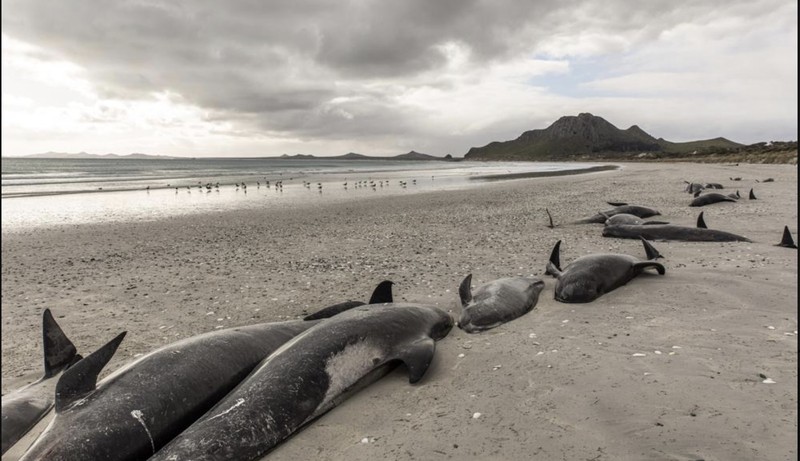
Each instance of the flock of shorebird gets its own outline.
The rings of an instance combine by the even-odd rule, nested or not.
[[[389,187],[392,183],[391,179],[374,180],[370,178],[349,183],[346,177],[341,185],[345,191],[348,187],[352,187],[356,189],[365,188],[375,191],[380,188]],[[211,193],[212,191],[219,192],[221,188],[220,182],[207,182],[197,181],[196,185],[188,185],[174,186],[168,183],[165,188],[174,188],[176,194],[183,190],[190,192],[194,189]],[[263,186],[267,189],[273,189],[277,192],[283,192],[283,180],[271,181],[264,177],[263,185],[261,180],[256,181],[256,186],[258,190]],[[302,186],[309,190],[315,189],[321,194],[323,190],[323,183],[302,180]],[[409,180],[394,180],[401,188],[407,188],[408,184],[417,185],[417,179]],[[234,186],[236,191],[242,190],[247,193],[247,184],[243,181],[232,184],[227,184]],[[144,189],[149,192],[152,186],[148,186]],[[434,176],[430,177],[433,181]],[[290,181],[295,178],[289,178]]]

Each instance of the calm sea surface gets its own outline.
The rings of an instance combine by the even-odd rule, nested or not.
[[[470,177],[587,168],[594,164],[509,162],[456,162],[377,160],[310,160],[226,158],[201,159],[46,159],[2,158],[2,232],[14,232],[36,227],[114,221],[153,220],[181,214],[200,213],[251,207],[290,207],[306,202],[324,203],[438,190],[479,187],[484,181],[472,181]]]

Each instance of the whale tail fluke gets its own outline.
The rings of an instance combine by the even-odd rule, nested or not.
[[[56,412],[60,412],[87,394],[95,390],[97,382],[98,375],[111,359],[127,333],[123,332],[96,351],[68,368],[57,382],[55,396],[55,406]]]
[[[392,303],[393,301],[392,286],[394,282],[387,280],[380,282],[374,290],[369,300],[369,304],[373,304]]]
[[[653,261],[644,261],[646,262],[641,262],[634,264],[634,269],[637,273],[641,273],[646,269],[651,267],[656,269],[659,275],[665,275],[665,267],[660,263]]]
[[[555,245],[551,253],[550,258],[547,264],[545,273],[554,277],[558,277],[562,272],[560,262],[560,251],[561,239]]]
[[[749,199],[752,200],[756,200],[757,198],[754,193],[753,189],[751,188],[749,192]]]
[[[701,212],[698,217],[696,227],[698,228],[702,228],[706,229],[708,228],[704,220],[704,212]]]
[[[459,287],[459,295],[462,307],[466,307],[468,303],[472,301],[471,284],[472,274],[468,274],[461,283]]]
[[[46,308],[43,314],[43,328],[44,370],[44,374],[43,378],[50,378],[65,368],[74,363],[76,357],[80,357],[77,353],[77,349],[65,334],[54,318],[50,310]]]
[[[792,236],[788,226],[785,226],[781,242],[775,246],[778,246],[797,249],[797,246]]]
[[[642,241],[646,254],[647,260],[654,260],[660,258],[664,258],[653,245],[643,237],[640,236],[640,240]]]

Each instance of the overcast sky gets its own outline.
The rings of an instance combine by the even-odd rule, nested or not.
[[[679,142],[721,136],[741,143],[797,139],[797,0],[652,0],[567,1],[563,0],[241,1],[160,1],[22,0],[2,2],[2,155],[20,155],[40,152],[143,153],[189,156],[267,156],[289,154],[339,155],[349,152],[393,156],[411,150],[437,155],[463,156],[470,147],[515,138],[525,130],[544,128],[562,116],[590,112],[624,129],[635,123],[653,136]]]

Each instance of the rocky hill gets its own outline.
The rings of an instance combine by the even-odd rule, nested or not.
[[[740,148],[745,146],[723,138],[685,143],[673,143],[660,138],[656,139],[635,125],[623,131],[601,117],[586,113],[582,113],[577,116],[564,116],[545,129],[538,129],[525,132],[514,140],[502,142],[493,142],[485,146],[472,148],[464,157],[469,160],[573,160],[591,158],[624,157],[666,153],[680,154],[708,149],[731,149]]]

